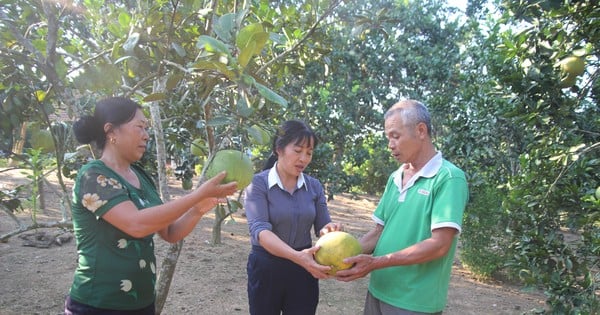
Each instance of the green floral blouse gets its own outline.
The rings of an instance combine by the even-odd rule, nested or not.
[[[142,238],[135,238],[123,232],[102,219],[103,215],[116,205],[126,201],[131,201],[141,210],[162,203],[152,179],[140,167],[131,166],[140,181],[140,189],[135,188],[101,161],[94,160],[82,167],[78,174],[73,191],[72,210],[74,231],[77,243],[78,265],[70,291],[71,298],[81,303],[102,309],[129,310],[144,308],[153,303],[155,298],[156,262],[154,251],[153,234]]]

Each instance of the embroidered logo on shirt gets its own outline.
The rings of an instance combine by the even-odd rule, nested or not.
[[[424,189],[420,189],[419,188],[418,193],[425,196],[429,196],[430,195],[430,191],[428,191]]]

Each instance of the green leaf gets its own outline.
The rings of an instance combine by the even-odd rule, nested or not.
[[[106,26],[108,30],[111,34],[112,34],[116,36],[121,36],[122,34],[121,29],[119,26],[119,24],[114,23],[110,23]]]
[[[236,106],[237,104],[237,113],[243,117],[249,117],[254,111],[249,105],[245,98],[242,95],[238,100]]]
[[[242,29],[241,29],[236,39],[236,44],[240,51],[239,62],[242,67],[246,66],[252,56],[260,53],[266,44],[269,37],[268,33],[264,31],[262,25],[258,23],[248,25]]]
[[[229,199],[229,201],[232,205],[233,206],[237,206],[239,208],[243,208],[243,204],[239,202],[238,201],[233,199]]]
[[[174,89],[183,78],[184,77],[183,74],[179,73],[174,73],[176,74],[172,74],[167,80],[166,84],[166,88],[167,90],[171,90]]]
[[[252,125],[246,129],[251,140],[252,141],[257,144],[264,144],[263,141],[262,133],[258,126],[256,125]]]
[[[220,116],[212,118],[208,122],[207,120],[206,126],[212,126],[212,127],[216,126],[227,125],[232,123],[232,121],[231,117],[227,116]]]
[[[233,30],[234,32],[235,24],[236,14],[232,13],[228,13],[220,17],[216,22],[213,29],[217,36],[221,39],[226,42],[230,42],[232,38]]]
[[[237,81],[237,77],[236,73],[231,70],[224,64],[218,61],[200,61],[194,64],[194,68],[204,70],[216,70],[223,74],[224,75],[229,79],[233,81]]]
[[[144,102],[151,102],[163,100],[167,98],[166,94],[164,93],[155,93],[148,95],[145,97],[143,99]]]
[[[41,90],[36,90],[35,93],[36,98],[38,102],[43,102],[46,97],[46,92]]]
[[[286,108],[288,103],[287,100],[282,97],[270,89],[263,85],[258,83],[254,84],[260,94],[266,99],[280,105]]]
[[[230,208],[231,212],[235,212],[239,209],[242,209],[243,207],[243,205],[239,202],[236,200],[232,199],[228,199],[228,204]]]
[[[230,52],[226,44],[219,40],[209,36],[201,35],[198,39],[196,46],[197,48],[204,49],[209,52],[221,53],[226,55],[231,56]]]
[[[121,12],[118,16],[119,25],[123,28],[125,29],[129,28],[129,25],[131,21],[131,17],[128,13],[124,12]]]
[[[34,39],[36,40],[32,40],[31,42],[35,48],[41,52],[45,52],[46,46],[46,41],[44,40],[38,39]]]
[[[244,49],[241,50],[238,57],[238,61],[241,67],[244,68],[246,67],[253,55],[255,43],[251,42],[250,41],[249,46],[248,46]]]
[[[253,86],[256,82],[256,80],[250,75],[244,73],[241,77],[243,83],[249,86]]]

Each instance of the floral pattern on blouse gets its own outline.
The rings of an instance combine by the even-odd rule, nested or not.
[[[135,299],[137,299],[137,292],[134,288],[133,280],[126,279],[122,279],[120,283],[120,290],[131,296]],[[140,247],[139,240],[127,240],[122,238],[117,241],[117,247],[120,249],[126,249],[131,243],[140,255]],[[148,263],[145,259],[141,258],[138,261],[139,268],[142,270],[149,267],[152,274],[156,274],[156,268],[154,262]]]
[[[121,249],[125,249],[127,247],[128,243],[126,239],[119,239],[117,245],[117,247]]]
[[[94,213],[98,209],[108,202],[106,200],[102,200],[97,193],[85,193],[82,198],[82,204],[85,208]],[[123,188],[122,184],[115,179],[107,177],[104,175],[97,175],[96,182],[102,187],[108,187],[119,190]]]
[[[98,185],[99,183],[101,187],[105,187],[109,185],[113,187],[111,188],[117,189],[121,189],[123,188],[120,182],[119,183],[116,179],[110,178],[105,177],[107,176],[102,175],[98,175],[97,179]]]
[[[156,191],[151,178],[141,170],[136,172],[140,181],[140,188],[133,187],[117,174],[110,170],[100,161],[93,161],[81,170],[73,191],[73,212],[77,214],[80,238],[86,241],[82,245],[80,255],[91,258],[81,260],[75,275],[72,290],[76,296],[83,300],[88,300],[101,306],[116,308],[133,305],[140,308],[152,300],[156,281],[156,266],[153,248],[153,235],[138,238],[133,237],[113,226],[101,218],[115,205],[128,200],[134,203],[140,212],[150,206],[160,204],[161,200]],[[99,269],[114,269],[113,273],[100,277],[89,275]],[[110,301],[105,302],[96,296],[110,296]],[[101,260],[93,259],[100,256],[110,258]]]
[[[93,194],[87,193],[83,195],[82,201],[82,205],[87,209],[92,212],[94,212],[103,205],[107,203],[107,201],[105,200],[100,200],[100,197],[95,193]]]

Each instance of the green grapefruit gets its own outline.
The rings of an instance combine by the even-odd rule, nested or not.
[[[598,186],[595,191],[595,196],[597,200],[600,200],[600,186]]]
[[[576,84],[577,77],[576,75],[568,74],[568,75],[562,78],[561,78],[559,86],[564,89],[565,88],[569,88]]]
[[[362,248],[358,240],[352,235],[346,232],[340,231],[335,231],[322,235],[317,241],[315,245],[321,247],[315,254],[315,259],[319,264],[329,266],[332,268],[328,273],[334,276],[337,271],[350,268],[352,265],[343,262],[343,259],[361,254],[362,252]]]
[[[193,188],[193,183],[191,178],[184,178],[182,181],[182,188],[185,190],[189,190]]]
[[[222,183],[228,183],[236,180],[239,190],[243,189],[249,185],[252,180],[254,172],[253,165],[248,156],[242,152],[237,150],[221,150],[216,153],[212,161],[205,172],[207,178],[211,178],[223,171],[228,172]]]
[[[49,153],[55,150],[54,142],[52,135],[50,131],[46,129],[41,129],[33,131],[31,137],[30,141],[32,148],[36,149],[40,149],[44,153]]]
[[[566,73],[571,75],[578,76],[583,74],[585,70],[585,62],[583,58],[575,56],[572,56],[568,57],[564,58],[566,59],[561,60],[560,65],[561,70]]]

